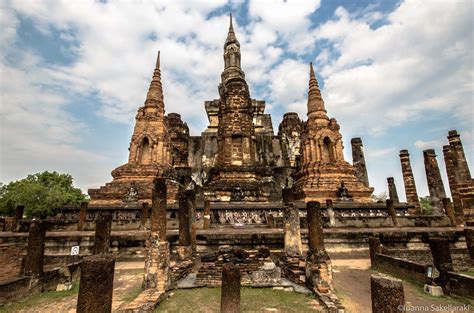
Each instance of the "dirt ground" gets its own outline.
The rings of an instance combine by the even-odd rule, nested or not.
[[[132,300],[141,286],[142,282],[143,269],[144,267],[143,262],[121,262],[116,263],[114,279],[113,306],[114,311],[118,309],[124,302],[128,302]],[[67,312],[69,313],[76,312],[77,300],[77,292],[76,294],[49,302],[48,299],[43,299],[31,306],[20,310],[14,310],[14,312],[35,313],[39,313],[52,312],[56,313],[61,312]]]
[[[346,309],[348,313],[371,312],[370,281],[370,275],[376,272],[370,270],[370,259],[345,259],[343,260],[333,260],[333,270],[334,286],[338,295]],[[428,308],[429,310],[423,312],[441,312],[445,313],[452,312],[474,312],[474,306],[471,302],[469,310],[467,306],[455,308],[454,306],[462,306],[466,304],[447,297],[433,297],[425,293],[418,287],[410,283],[404,282],[405,301],[407,305],[413,312],[415,308]],[[454,310],[442,309],[450,304]]]

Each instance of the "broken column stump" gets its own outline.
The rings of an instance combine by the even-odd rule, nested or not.
[[[12,231],[18,231],[19,227],[19,221],[23,218],[24,210],[24,205],[17,205],[16,207],[15,216],[12,227]]]
[[[24,266],[24,275],[26,276],[41,277],[43,274],[44,253],[46,232],[46,225],[43,221],[33,220],[30,225],[27,249],[27,253],[25,257]]]
[[[78,298],[77,305],[77,313],[84,313],[111,312],[112,308],[113,282],[114,278],[115,258],[108,254],[102,254],[86,257],[84,258],[80,267],[81,272]]]
[[[401,280],[397,279],[381,274],[371,274],[371,290],[372,308],[372,312],[389,313],[395,313],[406,312],[405,307],[405,301],[403,284]]]
[[[147,202],[143,202],[145,203],[142,203],[141,217],[140,226],[141,229],[146,229],[146,224],[148,220],[149,210],[149,206]]]
[[[353,161],[353,165],[355,169],[355,173],[357,178],[362,182],[363,182],[364,186],[369,187],[369,184],[367,171],[365,159],[363,150],[363,146],[362,141],[360,137],[356,137],[358,138],[352,138],[351,141]]]
[[[231,263],[223,264],[222,276],[221,299],[221,313],[240,313],[240,295],[241,279],[239,269],[235,265]]]
[[[206,200],[204,200],[203,219],[203,229],[209,229],[211,225],[211,213],[210,202],[207,198]]]
[[[398,194],[395,183],[394,182],[394,177],[388,177],[387,180],[389,195],[389,199],[393,200],[394,204],[398,204],[399,203],[399,199]]]
[[[170,276],[169,272],[170,260],[169,242],[158,242],[156,234],[148,236],[146,243],[147,252],[145,258],[145,271],[143,283],[144,289],[155,289],[160,292],[164,292],[170,287]]]
[[[437,156],[434,149],[428,149],[423,151],[425,169],[427,180],[428,187],[429,191],[430,201],[433,208],[433,215],[443,215],[444,213],[442,199],[446,197],[444,186],[436,157]]]
[[[308,244],[309,248],[306,258],[306,281],[310,288],[317,288],[319,292],[325,293],[330,289],[332,289],[332,267],[330,259],[324,247],[324,238],[321,215],[321,208],[319,202],[311,201],[307,203]]]
[[[455,217],[453,205],[450,198],[443,198],[442,201],[445,213],[448,217],[452,226],[456,226],[457,224],[456,217]]]
[[[393,225],[396,226],[398,226],[398,222],[396,214],[396,211],[394,207],[394,201],[390,199],[387,199],[386,201],[387,211],[389,216],[391,217]]]
[[[380,239],[375,237],[370,236],[369,239],[369,249],[370,253],[371,267],[374,268],[376,267],[376,263],[375,256],[376,254],[380,254],[382,251],[381,246]]]
[[[401,163],[403,179],[404,179],[405,191],[406,195],[407,203],[414,206],[414,209],[410,209],[409,212],[411,214],[421,214],[421,208],[418,197],[415,181],[412,170],[409,155],[408,150],[401,150],[399,155]]]
[[[88,202],[84,201],[82,203],[81,201],[80,207],[78,219],[77,230],[79,231],[83,231],[87,214]]]
[[[166,237],[167,205],[167,191],[166,180],[163,178],[156,178],[154,181],[154,185],[152,193],[152,197],[151,220],[150,228],[151,232],[158,232],[159,240],[162,241],[166,241]]]
[[[192,225],[193,223],[191,215],[192,213],[192,196],[189,190],[183,190],[179,192],[179,245],[177,248],[177,252],[181,260],[191,256],[192,252]]]
[[[450,291],[449,283],[449,279],[446,273],[454,270],[448,239],[438,237],[434,237],[429,239],[429,244],[435,267],[437,268],[440,274],[439,277],[435,278],[434,282],[442,287],[444,293],[449,295]]]
[[[284,248],[286,253],[291,256],[297,256],[302,255],[302,247],[300,229],[300,223],[299,212],[298,208],[295,208],[293,204],[295,198],[294,195],[294,190],[291,188],[284,188],[282,191],[283,202],[284,206]]]
[[[152,194],[152,209],[150,225],[150,229],[145,242],[146,251],[143,284],[144,289],[155,289],[160,292],[165,292],[168,288],[170,284],[169,266],[170,262],[169,244],[166,238],[166,212],[167,208],[166,201],[166,197],[167,191],[166,186],[166,182],[164,178],[158,178],[154,180],[154,188]]]
[[[93,250],[93,254],[107,254],[109,250],[110,244],[110,235],[111,231],[112,215],[108,212],[101,212],[98,216],[96,221],[94,245]]]

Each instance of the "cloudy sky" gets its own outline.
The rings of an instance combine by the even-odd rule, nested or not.
[[[422,149],[435,148],[447,188],[442,151],[448,130],[457,129],[460,133],[468,160],[473,169],[474,126],[473,97],[473,5],[471,0],[461,1],[436,0],[416,1],[363,0],[353,1],[328,0],[206,1],[16,1],[0,0],[0,60],[1,66],[0,149],[0,181],[6,183],[43,170],[54,170],[72,174],[76,185],[84,190],[102,185],[111,180],[110,171],[128,160],[128,147],[137,108],[143,104],[155,62],[156,52],[160,49],[166,111],[180,113],[188,124],[193,135],[199,135],[207,124],[203,101],[218,98],[217,87],[223,67],[222,50],[228,27],[228,13],[233,12],[236,32],[242,48],[242,62],[252,97],[265,100],[276,130],[284,112],[295,111],[305,118],[309,61],[314,63],[329,115],[339,121],[344,138],[346,159],[351,161],[350,139],[359,135],[363,139],[371,184],[378,194],[386,190],[386,176],[394,176],[401,198],[404,192],[398,154],[400,148],[409,150],[420,197],[428,194],[422,154]]]

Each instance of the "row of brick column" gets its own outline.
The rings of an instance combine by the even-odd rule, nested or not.
[[[474,196],[470,190],[473,189],[473,183],[460,138],[459,134],[455,130],[451,130],[448,135],[449,145],[443,146],[443,152],[452,200],[452,205],[447,198],[445,188],[441,176],[436,153],[434,149],[428,149],[423,151],[424,164],[430,200],[433,210],[433,215],[447,215],[453,225],[460,225],[464,223],[464,216],[473,202]],[[412,214],[422,214],[408,150],[400,150],[400,159],[407,203],[414,207],[409,212]],[[393,177],[387,177],[389,197],[395,204],[399,203],[399,199],[395,183]]]

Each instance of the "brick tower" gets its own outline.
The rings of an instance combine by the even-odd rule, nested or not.
[[[91,198],[91,204],[99,205],[104,204],[121,204],[126,196],[130,200],[151,200],[151,194],[153,179],[162,175],[164,171],[171,166],[171,162],[170,144],[167,126],[164,120],[164,105],[160,66],[160,55],[158,51],[156,65],[144,105],[138,109],[134,131],[130,142],[128,162],[112,171],[113,181],[97,189],[89,189],[88,192]]]
[[[325,202],[327,198],[336,201],[371,202],[371,196],[373,188],[365,186],[363,182],[357,178],[355,168],[344,160],[343,151],[342,135],[339,131],[340,127],[335,118],[328,119],[327,113],[315,75],[313,67],[311,62],[310,67],[310,75],[307,107],[308,111],[307,115],[308,119],[305,124],[301,137],[301,151],[302,157],[301,166],[297,175],[296,190],[305,201],[314,201]],[[345,188],[340,188],[343,182]]]
[[[206,185],[205,196],[213,201],[265,201],[268,197],[265,184],[261,182],[262,178],[260,171],[265,169],[256,165],[255,125],[253,123],[254,116],[253,103],[241,64],[240,44],[235,35],[231,14],[228,34],[224,46],[224,70],[221,75],[221,82],[218,87],[220,98],[218,102],[217,145],[217,158],[216,165],[210,174],[210,182]]]

